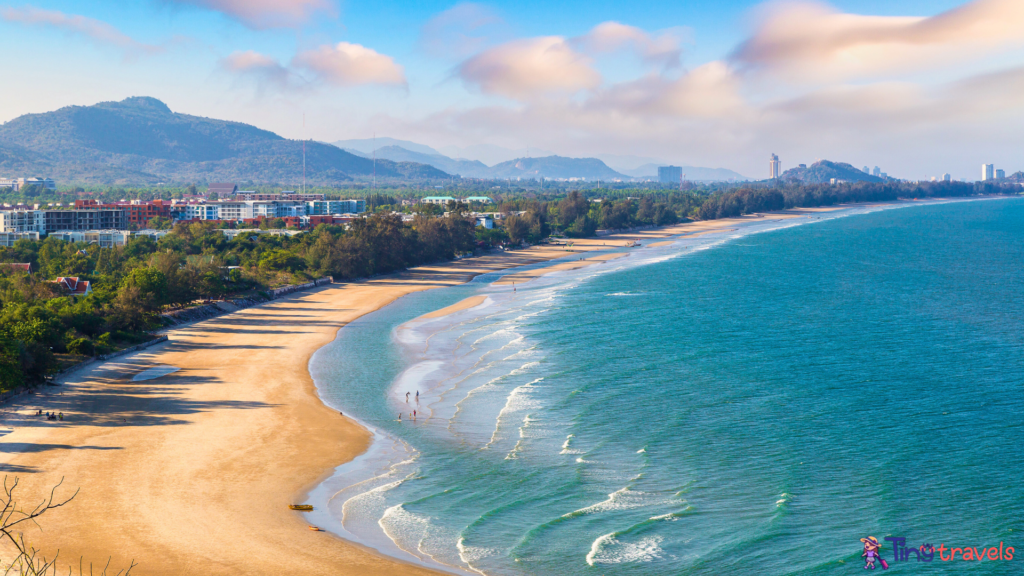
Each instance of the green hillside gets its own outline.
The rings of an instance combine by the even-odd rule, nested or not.
[[[161,101],[146,97],[134,97],[118,102],[106,102],[90,106],[72,106],[48,113],[25,115],[0,125],[0,169],[4,175],[47,175],[64,182],[111,184],[138,184],[229,181],[258,184],[295,183],[302,180],[302,142],[286,139],[276,134],[245,124],[174,113]],[[306,142],[306,173],[309,184],[327,185],[373,175],[373,162],[327,144]],[[378,160],[376,166],[377,178],[412,179],[446,178],[447,174],[431,166],[412,162]]]

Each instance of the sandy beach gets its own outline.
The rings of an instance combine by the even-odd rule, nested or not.
[[[402,563],[323,532],[312,532],[301,514],[287,509],[339,465],[364,452],[370,439],[368,431],[320,403],[308,371],[308,359],[347,323],[412,292],[462,283],[479,274],[617,246],[637,238],[648,240],[726,229],[752,217],[695,223],[576,241],[572,247],[544,246],[423,267],[369,281],[335,285],[293,295],[270,303],[168,331],[169,341],[142,352],[71,374],[60,387],[48,387],[5,406],[0,428],[1,473],[21,478],[20,494],[28,500],[37,500],[63,477],[65,496],[82,489],[71,505],[46,514],[39,529],[27,529],[25,538],[50,557],[59,548],[63,566],[83,562],[124,568],[133,559],[139,564],[132,574],[425,574],[431,571]],[[568,266],[593,265],[619,253],[529,271],[521,281]],[[160,365],[179,369],[156,378],[132,381],[137,374]],[[33,415],[38,410],[63,412],[66,420],[54,423]],[[446,314],[482,303],[471,298],[439,312]]]

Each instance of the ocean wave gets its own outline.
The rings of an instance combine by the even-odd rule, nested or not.
[[[599,537],[592,543],[590,551],[586,556],[587,565],[593,566],[599,564],[644,563],[662,558],[663,551],[660,545],[664,538],[660,536],[650,536],[633,543],[623,543],[618,538],[618,533],[613,532]]]
[[[473,567],[472,563],[500,553],[499,549],[479,547],[466,545],[464,536],[460,536],[457,541],[456,544],[460,560],[471,570],[480,574],[486,576],[484,572]]]
[[[429,519],[407,511],[401,503],[387,509],[382,517],[378,520],[378,524],[388,538],[401,550],[421,560],[426,560],[425,556],[419,552],[420,543],[426,535],[430,526]]]
[[[641,508],[658,502],[652,502],[652,495],[648,493],[640,491],[633,491],[628,487],[624,487],[608,495],[607,499],[603,501],[574,511],[563,515],[563,518],[573,518],[584,515],[610,511],[628,510]]]
[[[564,455],[571,454],[576,455],[585,453],[581,450],[575,449],[570,448],[571,441],[575,438],[575,434],[569,434],[564,442],[561,447],[561,451],[558,453]]]
[[[495,423],[495,429],[490,439],[484,447],[487,448],[498,440],[498,436],[503,418],[508,414],[530,409],[539,409],[541,406],[540,402],[531,398],[530,396],[535,384],[544,380],[544,376],[513,389],[507,398],[505,404],[497,416]],[[537,362],[532,362],[528,364],[540,364]]]

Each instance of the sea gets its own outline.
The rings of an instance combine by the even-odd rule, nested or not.
[[[347,325],[309,363],[322,400],[374,431],[373,447],[314,490],[311,522],[394,558],[457,574],[506,575],[862,574],[865,566],[862,539],[873,536],[882,543],[881,556],[895,573],[1024,574],[1024,198],[853,207],[794,219],[753,219],[712,234],[679,236],[669,246],[609,247],[628,256],[577,270],[553,273],[515,286],[493,284],[503,273],[488,273],[464,285],[413,294]],[[903,537],[907,548],[1017,548],[1015,560],[940,560],[898,559],[888,538]],[[427,321],[420,316],[475,295],[487,298],[475,308]]]

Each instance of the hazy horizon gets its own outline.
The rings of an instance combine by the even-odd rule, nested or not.
[[[1016,95],[1024,83],[1024,4],[1018,0],[783,2],[724,1],[709,5],[694,1],[643,5],[521,2],[456,3],[428,2],[339,3],[333,0],[162,0],[136,4],[36,0],[28,4],[0,7],[0,44],[7,55],[2,69],[18,88],[0,94],[0,122],[26,114],[137,96],[159,97],[175,112],[245,122],[286,136],[327,142],[383,136],[416,142],[439,150],[494,146],[512,149],[540,149],[564,156],[627,156],[661,158],[677,164],[727,168],[754,178],[766,177],[769,154],[778,153],[785,169],[823,159],[880,168],[896,178],[922,179],[950,172],[956,179],[978,180],[982,163],[993,163],[1008,174],[1024,169],[1016,144],[1024,124],[1024,105]]]

